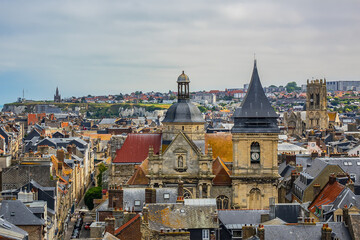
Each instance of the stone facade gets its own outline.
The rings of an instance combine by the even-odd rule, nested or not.
[[[195,140],[204,140],[204,134],[205,132],[204,123],[168,123],[164,122],[163,137],[164,140],[172,141],[180,131],[186,134],[190,139]]]
[[[307,81],[307,88],[306,111],[306,129],[328,129],[329,120],[327,112],[327,99],[326,80],[318,79],[317,80]]]
[[[167,187],[176,186],[180,178],[184,183],[185,191],[187,195],[185,197],[193,198],[200,197],[210,197],[211,182],[214,177],[212,174],[212,155],[211,151],[207,154],[205,154],[199,150],[191,140],[184,133],[180,132],[170,144],[163,154],[156,155],[151,151],[149,151],[149,175],[146,176],[150,179],[150,186],[155,187]]]
[[[277,199],[278,194],[276,186],[279,178],[278,171],[277,149],[278,139],[278,134],[274,133],[256,133],[252,134],[248,133],[233,133],[233,177],[233,192],[234,192],[232,201],[235,208],[258,209],[269,208],[269,199],[273,198]],[[258,143],[260,146],[260,161],[255,163],[251,161],[251,147],[254,142]]]
[[[300,136],[304,133],[305,129],[305,123],[302,119],[301,114],[301,112],[288,112],[290,113],[285,112],[284,115],[284,126],[287,131],[287,134],[291,136]]]

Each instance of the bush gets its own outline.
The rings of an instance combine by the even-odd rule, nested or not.
[[[84,199],[85,205],[89,208],[87,209],[92,210],[94,207],[93,200],[96,199],[101,199],[102,197],[102,188],[100,187],[92,187],[94,188],[90,188],[86,193]]]

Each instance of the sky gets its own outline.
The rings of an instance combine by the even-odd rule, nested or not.
[[[193,0],[173,1],[169,0],[117,1],[98,0],[75,1],[1,0],[0,5],[0,105],[8,102],[12,102],[22,95],[23,90],[27,99],[52,99],[57,85],[63,97],[128,93],[138,90],[166,92],[177,89],[176,81],[182,70],[190,77],[190,91],[232,88],[239,88],[250,81],[255,53],[261,80],[264,86],[275,85],[284,85],[288,82],[295,81],[300,85],[305,84],[307,79],[325,78],[329,81],[334,80],[360,80],[360,1],[317,0],[287,1],[255,0],[233,1]]]

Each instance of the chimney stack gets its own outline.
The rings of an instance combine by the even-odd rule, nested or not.
[[[116,187],[115,185],[111,185],[108,191],[109,200],[108,205],[109,208],[118,208],[122,209],[123,207],[123,190],[120,186]]]
[[[321,230],[321,240],[330,240],[333,238],[331,237],[332,229],[327,225],[329,224],[323,224],[323,226]]]
[[[111,217],[109,217],[105,219],[105,232],[109,232],[110,234],[114,235],[115,231],[115,218]]]
[[[64,162],[65,157],[65,153],[64,150],[60,149],[58,149],[56,153],[56,155],[57,159],[61,162]]]
[[[335,174],[331,174],[329,177],[329,184],[334,184],[336,182],[336,178]]]
[[[256,231],[255,227],[250,224],[251,225],[246,226],[248,225],[243,226],[242,229],[243,239],[247,239],[255,235],[256,235]]]
[[[264,226],[260,224],[258,228],[258,236],[260,240],[265,240],[265,231]]]
[[[317,183],[313,185],[313,194],[314,198],[319,194],[321,189],[320,188],[320,184],[317,184]]]

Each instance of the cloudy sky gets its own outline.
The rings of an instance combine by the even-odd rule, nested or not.
[[[57,85],[64,97],[92,94],[100,95],[126,93],[137,90],[150,91],[161,91],[176,90],[176,79],[183,69],[189,75],[191,82],[190,90],[205,90],[241,87],[250,80],[255,52],[263,85],[283,85],[290,81],[295,81],[299,84],[305,83],[307,79],[324,77],[328,80],[360,80],[360,1],[315,0],[289,1],[252,0],[246,1],[215,1],[209,0],[171,1],[167,0],[119,1],[33,1],[2,0],[0,6],[0,104],[15,101],[25,88],[25,97],[29,99],[52,99]]]

